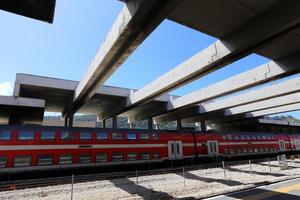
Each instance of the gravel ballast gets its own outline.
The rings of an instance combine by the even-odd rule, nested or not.
[[[252,163],[252,172],[251,174],[249,164],[245,164],[226,166],[226,179],[224,176],[224,170],[221,168],[202,169],[177,173],[172,173],[156,175],[138,177],[138,184],[135,177],[80,183],[74,184],[73,200],[93,200],[124,199],[128,200],[143,199],[197,199],[253,187],[258,185],[271,183],[298,177],[300,177],[300,161],[297,159],[288,161],[289,168],[283,170],[278,167],[278,161],[271,161],[271,171],[270,173],[269,162]],[[36,200],[40,199],[47,200],[63,200],[71,198],[71,184],[43,187],[28,189],[0,192],[0,200]]]

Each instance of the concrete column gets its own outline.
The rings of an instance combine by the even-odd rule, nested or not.
[[[153,130],[153,122],[152,118],[148,118],[148,128],[149,130]]]
[[[67,127],[68,127],[68,119],[70,119],[66,116],[64,119],[64,126]]]
[[[106,128],[106,119],[104,119],[103,121],[102,119],[102,124],[103,128]]]
[[[112,128],[116,129],[117,127],[117,116],[113,116],[112,119]]]
[[[177,120],[177,130],[182,130],[182,125],[181,120]]]
[[[205,121],[201,121],[201,131],[206,131],[206,125]]]
[[[132,129],[133,129],[133,125],[134,127],[133,122],[130,122],[129,124],[129,128]]]
[[[73,122],[74,114],[71,114],[68,119],[68,127],[73,127]]]

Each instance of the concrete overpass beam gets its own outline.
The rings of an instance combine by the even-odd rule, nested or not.
[[[270,108],[275,107],[287,105],[289,104],[300,103],[300,93],[294,93],[296,94],[292,94],[274,98],[269,99],[257,102],[244,105],[231,108],[225,110],[225,116],[229,116],[238,114],[256,111]]]
[[[173,69],[137,91],[131,96],[131,100],[132,104],[136,104],[144,102],[154,98],[155,97],[179,87],[218,69],[243,57],[251,53],[283,35],[297,28],[300,22],[300,14],[299,9],[300,5],[299,1],[293,0],[295,1],[282,1],[272,8],[254,19],[245,24],[237,30],[231,33],[194,56]]]
[[[296,103],[294,104],[286,105],[272,108],[256,111],[246,113],[245,116],[245,118],[252,118],[259,117],[267,115],[277,114],[287,112],[295,111],[300,110],[300,103]]]
[[[89,99],[94,95],[96,91],[110,76],[145,39],[169,14],[180,2],[179,0],[166,1],[156,0],[149,1],[145,0],[127,0],[126,4],[117,18],[111,29],[92,62],[82,80],[77,87],[75,92],[74,101],[67,112],[76,111]]]
[[[300,58],[300,52],[292,55],[288,56],[281,60],[276,61],[272,61],[237,75],[216,83],[204,88],[198,90],[184,96],[178,98],[170,102],[169,108],[176,109],[186,106],[188,106],[222,96],[241,90],[254,86],[263,84],[267,82],[293,74],[294,74],[300,71],[300,62],[294,63],[287,66],[281,64],[280,61],[293,59],[295,57]]]

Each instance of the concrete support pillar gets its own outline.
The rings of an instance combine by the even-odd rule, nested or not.
[[[117,116],[113,116],[112,119],[112,128],[116,129],[117,127]]]
[[[71,114],[68,119],[68,127],[73,127],[73,122],[74,114]]]
[[[181,120],[177,120],[177,130],[182,130],[182,125]]]
[[[129,124],[129,128],[132,129],[133,129],[134,125],[133,122],[130,122]]]
[[[103,128],[106,128],[106,119],[104,119],[103,121],[102,119],[102,124]]]
[[[153,130],[153,122],[152,118],[148,118],[148,128],[149,130]]]
[[[65,117],[64,120],[64,127],[68,127],[68,117]]]
[[[201,121],[201,131],[206,131],[206,125],[205,121]]]

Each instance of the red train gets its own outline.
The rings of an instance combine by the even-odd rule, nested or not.
[[[40,170],[73,168],[93,166],[99,166],[122,165],[142,163],[162,162],[168,160],[177,160],[214,157],[238,157],[265,154],[276,154],[294,151],[300,151],[300,135],[277,134],[271,133],[238,133],[226,132],[222,133],[212,132],[192,132],[164,131],[156,130],[150,131],[146,130],[114,129],[72,128],[52,127],[37,127],[15,126],[0,126],[0,173]]]

